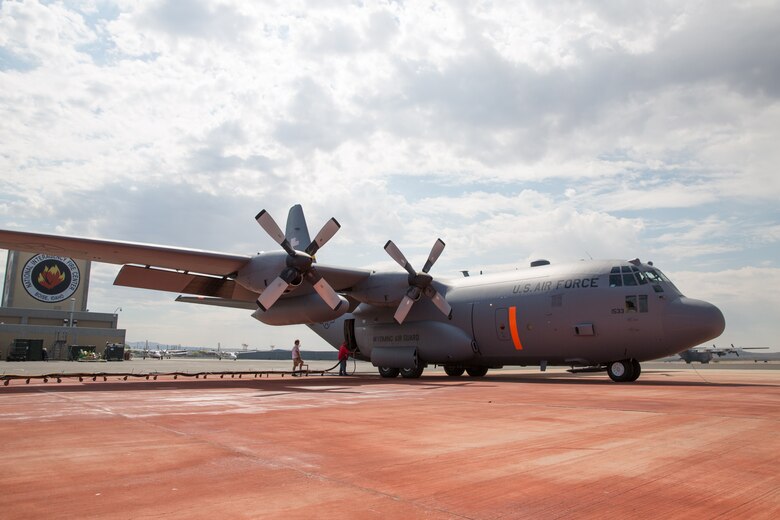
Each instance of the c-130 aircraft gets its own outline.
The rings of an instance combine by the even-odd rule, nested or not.
[[[527,268],[498,274],[435,280],[429,273],[446,245],[437,239],[421,271],[415,269],[391,240],[383,248],[405,271],[382,272],[317,264],[315,255],[341,227],[332,217],[311,241],[300,204],[290,208],[285,234],[265,209],[255,217],[258,223],[283,250],[247,256],[115,241],[0,230],[0,247],[123,265],[114,281],[115,285],[184,293],[176,301],[250,309],[254,318],[269,325],[305,324],[335,348],[346,340],[358,359],[370,361],[384,378],[419,378],[428,365],[442,365],[449,376],[484,377],[489,369],[507,366],[569,366],[574,371],[606,371],[614,382],[633,382],[641,375],[640,362],[673,355],[721,335],[726,325],[721,311],[710,303],[685,297],[660,270],[639,260],[594,260],[558,265],[540,259]]]

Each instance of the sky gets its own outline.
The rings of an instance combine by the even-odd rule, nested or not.
[[[321,264],[401,270],[381,248],[391,238],[419,269],[437,237],[448,245],[431,273],[444,278],[458,276],[461,269],[489,273],[521,267],[540,257],[558,263],[590,258],[653,260],[687,296],[709,301],[723,310],[727,328],[716,345],[779,347],[777,318],[780,314],[780,85],[780,1],[375,1],[105,0],[66,1],[0,0],[0,228],[112,239],[245,254],[279,249],[253,219],[264,208],[283,226],[290,205],[302,203],[312,236],[330,216],[342,223],[341,231],[317,254]],[[253,320],[247,311],[176,303],[175,294],[112,286],[119,265],[92,264],[89,310],[118,313],[128,340],[215,347],[283,348],[299,337],[305,348],[324,348],[324,342],[303,326],[270,327]]]

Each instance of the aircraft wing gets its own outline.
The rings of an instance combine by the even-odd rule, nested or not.
[[[206,276],[154,268],[131,265],[125,265],[120,270],[114,282],[115,285],[138,288],[190,294],[252,303],[252,307],[256,307],[255,301],[259,295],[238,285],[234,280],[221,277]]]
[[[328,282],[338,291],[347,291],[355,285],[371,276],[371,271],[366,269],[344,268],[317,264],[317,269]]]
[[[44,253],[115,264],[133,264],[160,267],[220,276],[227,276],[237,271],[250,260],[250,256],[229,254],[146,244],[96,239],[32,233],[6,230],[0,230],[0,248],[37,253]]]
[[[243,287],[228,277],[236,273],[250,261],[250,256],[146,244],[4,230],[0,230],[0,248],[37,253],[44,253],[115,264],[124,264],[113,283],[121,286],[173,292],[210,297],[208,302],[201,300],[192,302],[214,305],[255,309],[258,294]],[[332,267],[322,265],[317,267],[324,278],[337,290],[347,290],[371,275],[370,270]],[[296,291],[298,295],[314,291],[309,287]]]

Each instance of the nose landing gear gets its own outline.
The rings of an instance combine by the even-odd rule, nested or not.
[[[607,365],[607,371],[610,378],[616,382],[632,382],[637,380],[641,372],[641,365],[636,359],[628,359],[627,360],[623,360],[612,362]]]

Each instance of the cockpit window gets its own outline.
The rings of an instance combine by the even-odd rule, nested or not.
[[[658,283],[662,281],[669,281],[661,272],[654,269],[650,269],[645,272],[645,274],[652,283]]]
[[[638,268],[634,267],[632,267],[632,271],[633,271],[640,285],[644,285],[648,283],[648,281],[645,277],[643,272],[641,272]]]
[[[637,282],[632,273],[631,267],[627,266],[621,266],[620,271],[621,269],[622,275],[622,282],[623,286],[634,286],[638,285]]]
[[[653,269],[644,272],[635,266],[613,266],[610,271],[609,278],[609,283],[610,287],[634,286],[641,285],[652,284],[656,287],[659,282],[668,280],[659,272]]]
[[[679,292],[665,275],[659,270],[655,268],[648,268],[644,270],[634,266],[613,266],[610,271],[609,278],[609,286],[613,287],[634,286],[650,284],[656,293],[664,293],[664,287],[660,284],[663,282],[667,283],[673,288],[673,292]]]
[[[661,282],[666,282],[673,290],[675,292],[682,294],[675,286],[668,277],[667,277],[659,270],[654,268],[649,270],[644,274],[652,281],[655,292],[663,292],[663,290],[658,284]]]
[[[621,270],[619,266],[615,266],[611,268],[609,279],[609,283],[610,287],[618,287],[622,286],[622,280],[620,274]]]
[[[625,312],[628,313],[638,312],[641,313],[645,313],[649,312],[648,295],[631,295],[625,297]]]

